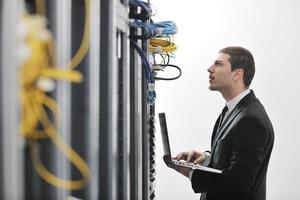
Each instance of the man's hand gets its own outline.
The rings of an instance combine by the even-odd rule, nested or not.
[[[192,170],[191,168],[187,168],[187,167],[180,166],[173,164],[172,160],[171,160],[170,156],[164,156],[163,158],[165,163],[166,163],[167,166],[175,170],[185,176],[189,178],[189,175]]]
[[[182,152],[178,154],[175,158],[177,160],[186,160],[188,162],[193,162],[195,164],[201,164],[199,165],[203,164],[206,158],[205,152],[198,152],[194,150],[187,152]]]

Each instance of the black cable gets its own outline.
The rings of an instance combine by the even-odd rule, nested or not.
[[[178,79],[182,74],[182,72],[180,68],[180,67],[177,66],[172,64],[160,64],[160,66],[165,68],[168,67],[176,68],[179,72],[179,73],[180,74],[175,77],[170,78],[160,77],[155,76],[154,79],[157,80],[164,80],[169,81]]]

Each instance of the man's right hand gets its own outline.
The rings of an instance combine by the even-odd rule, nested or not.
[[[182,152],[178,154],[178,155],[174,157],[174,159],[179,160],[186,160],[188,162],[192,162],[196,164],[201,164],[199,165],[203,164],[206,158],[206,156],[205,152],[200,152],[193,150],[192,151],[186,152]]]
[[[192,170],[193,169],[183,166],[181,166],[173,164],[173,163],[170,156],[166,156],[166,154],[163,158],[166,165],[171,168],[175,170],[188,178],[189,178],[189,175]]]

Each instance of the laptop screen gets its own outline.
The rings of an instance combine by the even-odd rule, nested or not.
[[[166,121],[165,113],[159,113],[159,118],[161,131],[163,147],[164,151],[164,155],[169,155],[171,158],[171,154],[169,142],[167,126]]]
[[[165,156],[170,156],[170,158],[172,158],[170,148],[168,134],[166,120],[165,113],[159,113],[159,118],[161,131],[163,147]],[[190,164],[185,163],[183,164],[179,162],[181,161],[173,161],[172,159],[172,163],[179,166],[189,167],[193,169],[197,169],[205,171],[207,171],[215,173],[222,173],[222,171],[221,170],[208,167],[197,165],[192,164],[194,163],[188,163]]]

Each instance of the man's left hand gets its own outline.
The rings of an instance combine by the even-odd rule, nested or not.
[[[187,167],[175,165],[172,161],[170,157],[171,156],[164,156],[163,158],[165,163],[166,163],[167,166],[175,170],[185,176],[189,178],[189,175],[192,170],[192,169]]]

